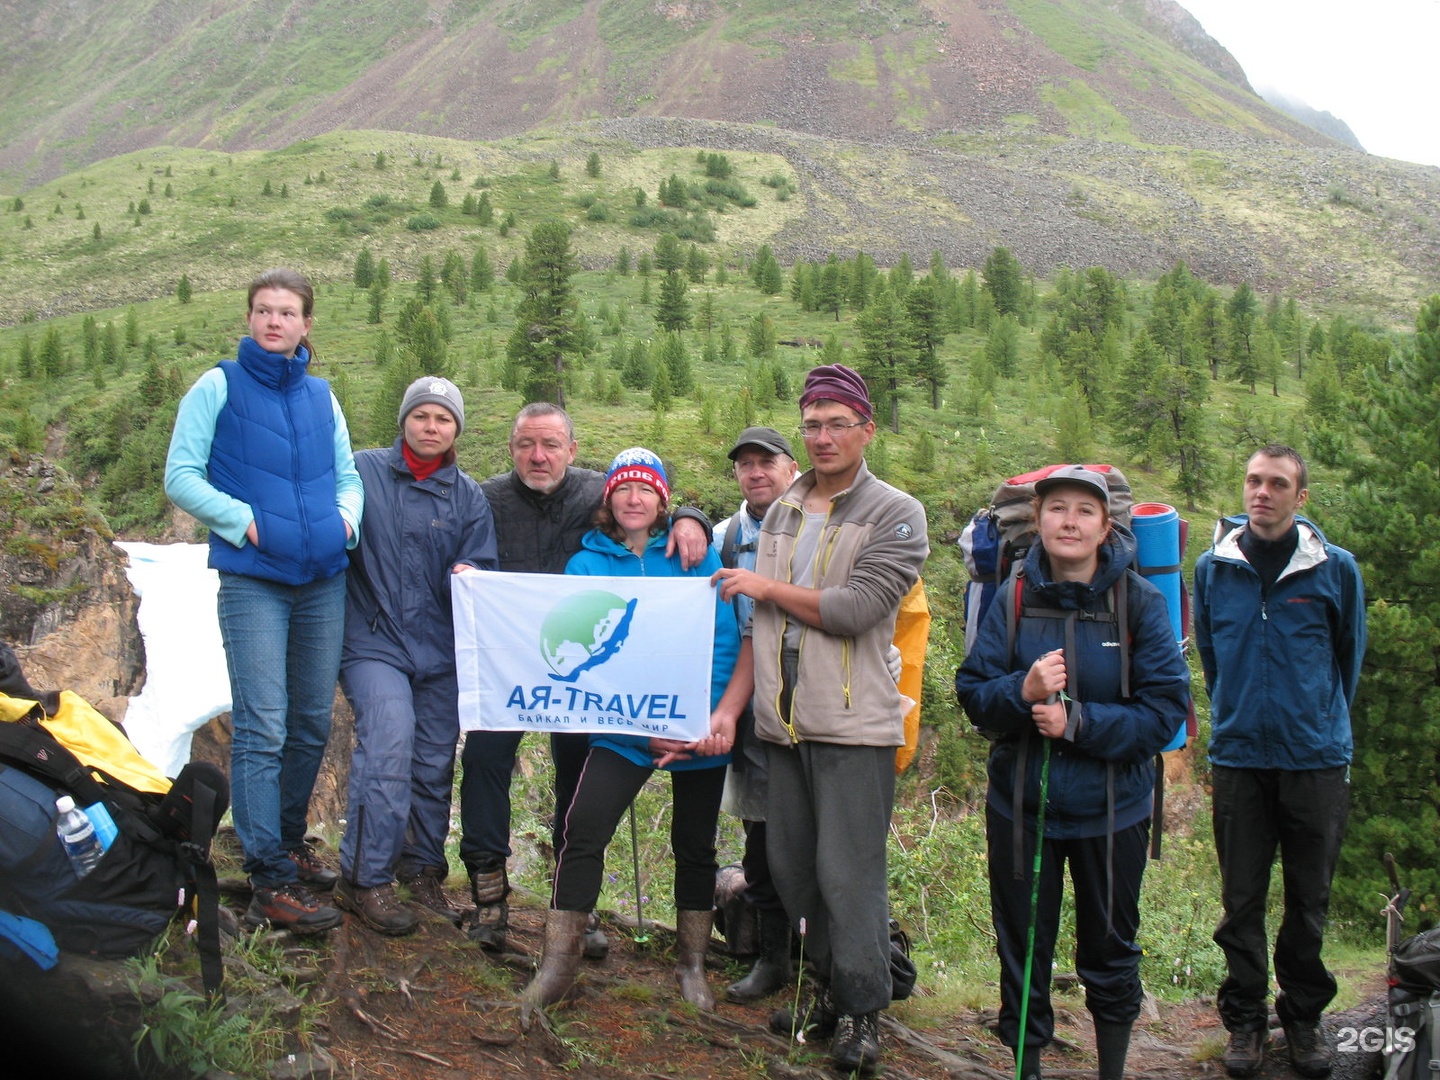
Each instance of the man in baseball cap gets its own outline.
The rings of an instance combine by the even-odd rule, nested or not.
[[[746,837],[743,859],[745,886],[739,895],[743,903],[754,909],[758,924],[759,956],[750,974],[728,987],[727,998],[740,1003],[758,1000],[789,982],[791,972],[790,923],[770,872],[765,843],[765,811],[768,782],[764,746],[754,738],[754,712],[748,707],[739,720],[722,809],[742,820]],[[728,455],[744,500],[738,512],[716,525],[714,546],[724,566],[754,570],[760,527],[768,509],[793,482],[799,470],[788,439],[773,428],[754,425],[741,431]],[[741,593],[734,604],[742,632],[749,621],[755,601]]]

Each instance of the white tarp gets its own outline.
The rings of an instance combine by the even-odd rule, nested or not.
[[[656,736],[691,741],[708,735],[715,593],[707,578],[643,578],[475,572],[452,578],[461,729],[562,731]]]
[[[125,730],[138,749],[167,775],[174,777],[190,758],[190,735],[212,717],[231,709],[231,691],[216,611],[218,575],[206,566],[209,546],[201,544],[157,544],[119,541],[115,544],[128,555],[127,576],[139,600],[138,620],[146,652],[146,680],[140,695],[131,698],[124,719]]]

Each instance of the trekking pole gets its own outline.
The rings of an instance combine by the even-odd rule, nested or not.
[[[1025,1040],[1034,955],[1036,925],[1038,917],[1038,899],[1042,857],[1044,821],[1048,787],[1048,773],[1050,761],[1051,739],[1043,738],[1039,799],[1036,822],[1035,850],[1032,867],[1032,877],[1029,918],[1020,1011],[1019,1028],[1015,1058],[1016,1064],[1016,1080],[1022,1080],[1026,1046]],[[1050,695],[1046,704],[1054,703],[1060,695]]]
[[[635,805],[633,799],[629,807],[630,826],[632,843],[632,857],[637,917],[637,930],[634,940],[637,944],[645,944],[649,942],[649,936],[645,931],[645,926],[643,918],[643,900],[641,892],[638,850],[638,830],[636,822]]]

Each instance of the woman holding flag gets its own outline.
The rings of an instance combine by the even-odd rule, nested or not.
[[[1132,1025],[1140,1010],[1139,892],[1146,859],[1154,784],[1154,759],[1187,718],[1189,674],[1160,591],[1129,567],[1135,553],[1134,535],[1110,518],[1108,488],[1103,475],[1080,466],[1068,466],[1035,483],[1038,535],[1021,572],[998,593],[957,676],[957,692],[971,722],[994,741],[988,763],[987,830],[992,915],[1001,967],[1000,1038],[1015,1050],[1017,1078],[1040,1078],[1040,1049],[1052,1040],[1054,1025],[1049,990],[1066,861],[1070,866],[1076,915],[1076,966],[1094,1022],[1101,1080],[1122,1078]]]
[[[749,640],[742,645],[733,611],[714,597],[714,638],[709,736],[694,742],[610,734],[592,736],[590,750],[565,821],[563,849],[558,852],[542,964],[526,993],[530,1001],[546,1006],[562,999],[572,987],[581,956],[587,915],[594,909],[602,885],[605,851],[627,807],[656,768],[669,771],[672,784],[671,846],[676,861],[674,891],[677,914],[677,979],[684,999],[706,1010],[714,1006],[704,975],[704,958],[711,935],[716,866],[715,839],[720,802],[737,720],[754,689]],[[670,523],[668,479],[662,462],[652,451],[636,447],[617,455],[607,473],[595,527],[582,538],[582,549],[567,563],[567,575],[709,578],[721,564],[712,550],[699,565],[684,572],[678,556],[665,557]]]

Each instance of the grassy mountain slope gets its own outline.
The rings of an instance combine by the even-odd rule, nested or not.
[[[1259,146],[1243,157],[1198,150],[1117,145],[1092,139],[1028,138],[1022,153],[993,137],[955,135],[882,149],[869,143],[715,122],[635,118],[597,121],[482,144],[395,132],[338,132],[275,151],[226,152],[158,147],[100,162],[32,188],[0,203],[0,323],[127,302],[169,293],[183,272],[198,289],[239,286],[261,265],[293,262],[322,280],[342,280],[366,243],[410,278],[422,255],[485,245],[503,269],[540,217],[557,213],[577,227],[576,244],[587,266],[607,267],[620,246],[649,247],[655,232],[630,226],[637,188],[654,197],[661,181],[677,172],[692,179],[696,149],[726,152],[756,206],[712,215],[711,256],[738,261],[769,242],[783,261],[865,250],[886,266],[906,254],[919,266],[937,249],[953,267],[979,267],[994,246],[1008,246],[1031,272],[1098,265],[1127,277],[1152,277],[1181,260],[1210,280],[1324,301],[1405,325],[1440,275],[1440,181],[1431,170],[1344,151]],[[506,236],[460,212],[464,196],[485,190],[500,217],[513,211],[517,226]],[[439,228],[419,233],[406,227],[439,181],[450,206],[435,213]],[[783,202],[765,182],[783,176],[794,195]],[[583,172],[592,151],[604,162],[598,179]]]
[[[383,149],[395,162],[438,155],[464,174],[520,177],[553,156],[573,176],[591,149],[626,167],[604,175],[594,194],[624,204],[627,183],[653,190],[664,154],[704,147],[743,156],[752,180],[774,169],[790,176],[799,196],[781,212],[717,221],[723,251],[735,258],[769,241],[783,260],[865,248],[884,265],[942,250],[951,266],[978,266],[994,245],[1008,245],[1033,272],[1100,264],[1126,276],[1155,276],[1181,258],[1210,279],[1347,303],[1405,321],[1440,273],[1440,173],[1343,148],[1260,101],[1229,56],[1172,0],[890,0],[860,6],[831,0],[704,0],[656,5],[648,0],[335,0],[75,1],[62,7],[12,0],[0,25],[0,191],[12,215],[0,215],[0,271],[9,288],[0,319],[158,295],[185,271],[199,282],[238,284],[258,261],[297,261],[324,277],[339,274],[359,249],[325,224],[324,213],[387,192],[421,206],[438,169],[422,176],[366,173],[366,159]],[[163,168],[172,168],[173,197],[138,219],[131,207]],[[419,245],[398,226],[373,240],[404,266]],[[578,221],[586,208],[533,203],[518,189],[509,202],[523,216],[562,208]],[[587,257],[599,261],[623,229],[587,231]],[[443,242],[462,246],[482,238],[449,214]],[[256,201],[265,179],[289,184],[289,205]],[[300,188],[306,174],[324,170],[332,185]]]
[[[861,5],[833,0],[707,0],[659,5],[649,0],[441,0],[298,0],[283,4],[246,0],[188,5],[160,0],[80,0],[62,7],[23,0],[11,3],[0,48],[0,172],[26,183],[142,146],[174,144],[237,150],[279,146],[337,128],[384,128],[485,140],[566,121],[613,116],[678,116],[770,125],[803,132],[869,139],[1018,128],[1162,144],[1210,145],[1233,133],[1296,144],[1324,145],[1325,139],[1268,107],[1201,50],[1182,51],[1152,16],[1155,9],[1180,10],[1166,0],[1111,5],[1094,0],[898,0]]]

